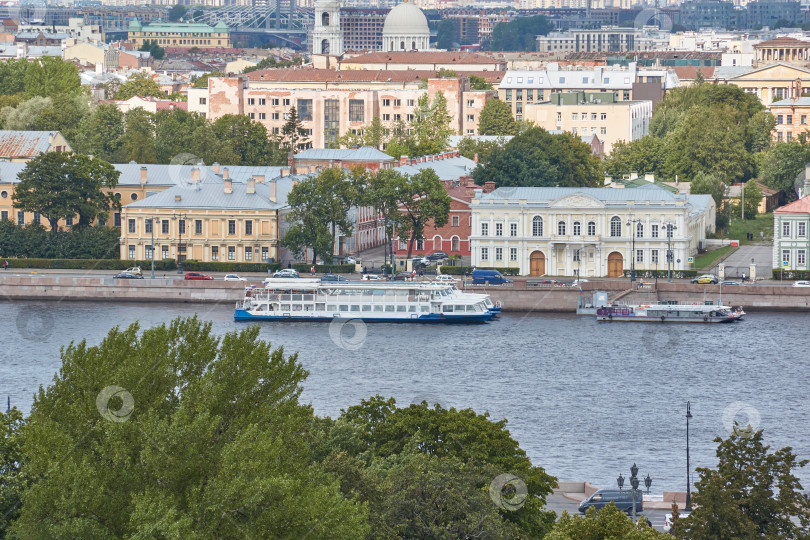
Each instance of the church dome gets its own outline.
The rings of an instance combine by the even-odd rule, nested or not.
[[[426,17],[422,11],[412,3],[405,2],[399,4],[392,9],[385,19],[383,30],[383,36],[387,35],[400,36],[404,35],[408,36],[429,35],[429,29]]]

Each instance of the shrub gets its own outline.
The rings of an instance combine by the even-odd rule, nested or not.
[[[217,262],[219,261],[204,262],[190,259],[183,261],[183,269],[189,271],[216,272],[254,272],[277,271],[280,267],[280,263],[259,263],[237,262]]]
[[[9,268],[65,269],[124,270],[133,266],[139,266],[145,271],[151,268],[151,260],[140,261],[134,260],[104,259],[54,259],[32,258],[8,258]],[[177,269],[175,259],[164,259],[155,261],[155,269],[163,271]]]
[[[810,280],[810,271],[806,270],[783,270],[779,268],[773,268],[772,271],[772,275],[774,280]]]
[[[330,265],[328,264],[320,264],[315,266],[316,273],[354,273],[355,269],[355,264],[345,264],[341,265],[335,264]],[[293,263],[291,267],[300,273],[309,273],[313,265],[305,263]]]

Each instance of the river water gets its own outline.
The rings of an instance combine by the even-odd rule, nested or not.
[[[802,314],[754,313],[741,323],[730,325],[597,324],[593,319],[559,314],[505,314],[490,324],[468,326],[296,323],[261,323],[261,336],[289,353],[296,352],[310,374],[304,386],[303,401],[311,403],[317,415],[331,416],[371,395],[394,396],[401,405],[422,401],[489,412],[494,419],[507,418],[510,431],[535,463],[562,480],[588,480],[601,487],[613,487],[620,472],[626,477],[633,462],[653,478],[652,492],[686,488],[686,401],[691,400],[690,444],[693,467],[715,465],[713,437],[727,436],[733,420],[765,429],[766,441],[774,447],[792,446],[801,458],[810,458],[808,387],[807,316]],[[60,367],[59,348],[76,339],[97,345],[111,327],[139,321],[143,328],[196,313],[221,333],[245,326],[232,320],[233,308],[229,305],[0,302],[0,331],[4,337],[0,355],[0,394],[4,410],[7,396],[27,413],[38,385],[47,385]],[[810,487],[810,466],[799,473],[805,488]]]

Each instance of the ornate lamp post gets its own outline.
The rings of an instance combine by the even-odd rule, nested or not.
[[[686,452],[687,474],[687,478],[686,507],[686,511],[691,511],[691,492],[690,469],[689,440],[689,420],[692,418],[690,402],[688,400],[686,411]]]
[[[632,500],[632,518],[635,523],[637,517],[636,510],[636,503],[637,497],[643,492],[639,488],[638,468],[635,463],[631,468],[631,475],[630,479]],[[646,488],[646,491],[649,495],[650,488],[652,483],[652,479],[649,474],[644,480],[644,484]],[[620,491],[622,490],[625,480],[621,473],[617,479],[617,483]]]
[[[670,223],[667,223],[666,226],[668,247],[667,252],[668,279],[668,282],[671,282],[671,264],[674,257],[673,257],[671,249],[671,243],[672,231],[677,230],[677,227]]]
[[[629,218],[627,222],[627,226],[631,228],[632,245],[631,262],[631,282],[635,282],[635,262],[636,258],[635,245],[635,238],[637,235],[637,230],[638,224],[643,220],[637,219]]]
[[[151,251],[151,279],[155,279],[155,270],[154,255],[155,247],[154,236],[155,218],[151,217],[145,219],[145,223],[149,224],[150,226],[152,236]]]
[[[185,228],[186,216],[185,214],[173,215],[172,218],[174,220],[178,220],[178,227],[179,241],[177,253],[178,274],[183,274],[182,265],[182,260],[181,251],[183,247],[182,240],[183,231]],[[182,221],[182,227],[180,226]]]

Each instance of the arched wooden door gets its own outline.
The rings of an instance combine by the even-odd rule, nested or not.
[[[530,256],[530,276],[541,276],[545,274],[545,256],[543,252],[539,251],[533,251]]]
[[[623,258],[620,252],[611,252],[608,257],[608,277],[614,278],[617,277],[621,277],[623,274]]]

